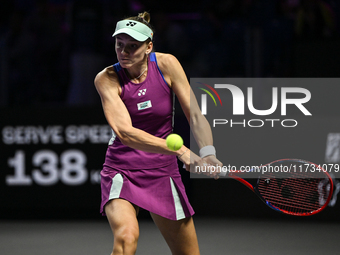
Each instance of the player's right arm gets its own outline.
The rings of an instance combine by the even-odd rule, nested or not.
[[[105,116],[110,126],[123,144],[132,148],[149,152],[167,154],[174,154],[179,155],[186,149],[184,145],[179,151],[174,152],[169,149],[166,145],[165,139],[154,136],[140,129],[133,127],[129,112],[128,111],[120,96],[122,91],[118,76],[112,66],[106,68],[97,75],[94,82],[97,90],[101,98],[102,105]]]
[[[120,100],[121,89],[118,77],[114,70],[112,66],[106,68],[97,74],[94,83],[97,90],[100,96],[103,109],[105,116],[109,124],[116,134],[119,137],[123,139],[123,131],[120,127],[120,125],[127,126],[131,126],[131,120],[128,112],[121,99]]]

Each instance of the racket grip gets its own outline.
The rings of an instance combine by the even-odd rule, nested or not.
[[[226,177],[227,175],[227,171],[222,171],[217,175],[220,177]]]

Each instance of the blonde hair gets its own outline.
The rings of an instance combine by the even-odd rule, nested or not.
[[[149,13],[145,11],[143,13],[139,13],[137,17],[141,18],[147,22],[148,23],[150,23],[151,18]]]

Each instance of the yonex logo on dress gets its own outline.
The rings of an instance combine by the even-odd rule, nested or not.
[[[131,21],[127,23],[126,22],[126,26],[131,26],[132,27],[138,23],[134,22],[131,22]]]
[[[139,90],[138,96],[145,95],[146,94],[146,90],[148,89],[141,89],[143,90]]]

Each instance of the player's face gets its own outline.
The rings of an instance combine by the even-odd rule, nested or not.
[[[123,68],[128,68],[139,62],[143,61],[148,51],[148,44],[144,42],[140,42],[134,39],[128,35],[126,34],[120,34],[116,36],[115,49],[117,56],[118,60]]]

